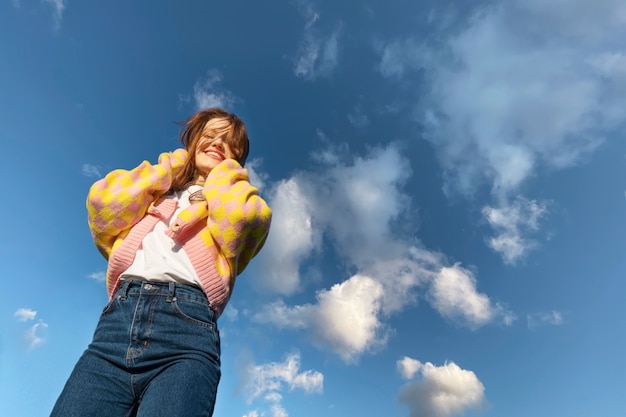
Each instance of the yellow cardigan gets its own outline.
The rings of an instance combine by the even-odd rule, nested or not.
[[[259,251],[265,242],[271,222],[271,210],[259,194],[257,189],[249,183],[247,171],[234,159],[226,159],[219,164],[209,173],[202,191],[207,201],[196,202],[180,212],[166,234],[183,247],[196,271],[212,308],[219,317],[229,300],[236,278]],[[132,170],[115,170],[92,185],[87,200],[88,221],[95,244],[108,262],[106,283],[109,297],[113,296],[120,283],[119,276],[131,265],[137,250],[146,234],[161,220],[168,223],[176,208],[176,200],[161,198],[169,189],[173,180],[189,156],[183,148],[173,152],[161,153],[156,166],[145,161]]]

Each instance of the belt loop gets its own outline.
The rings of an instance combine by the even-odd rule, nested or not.
[[[124,280],[120,286],[119,291],[118,289],[119,297],[122,301],[126,300],[131,281],[127,280]]]
[[[176,289],[176,284],[173,282],[169,282],[169,288],[168,295],[166,299],[166,302],[172,302],[175,298],[175,294],[176,292],[175,287]]]

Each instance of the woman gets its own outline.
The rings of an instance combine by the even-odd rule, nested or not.
[[[265,243],[271,219],[271,210],[248,180],[247,172],[243,167],[248,154],[248,138],[244,124],[238,117],[223,110],[213,108],[200,111],[186,121],[180,139],[185,148],[161,154],[155,166],[145,161],[133,170],[115,170],[91,186],[87,201],[89,223],[96,246],[108,261],[107,288],[110,300],[99,320],[92,342],[79,360],[54,407],[51,416],[172,417],[212,416],[220,375],[220,342],[216,322],[229,300],[236,278]]]

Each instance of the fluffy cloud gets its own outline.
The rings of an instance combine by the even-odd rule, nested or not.
[[[548,312],[543,312],[528,314],[527,317],[527,324],[530,329],[533,329],[540,326],[555,326],[562,325],[564,322],[561,312],[553,310]]]
[[[374,258],[375,262],[365,268],[366,273],[375,278],[383,286],[382,305],[381,312],[387,316],[400,311],[417,302],[417,290],[428,285],[436,276],[444,260],[442,255],[420,248],[409,246],[395,257],[390,259],[382,258]]]
[[[365,157],[357,157],[349,164],[335,164],[326,168],[320,179],[318,172],[305,177],[316,198],[316,213],[318,221],[327,227],[327,232],[332,238],[340,255],[349,259],[352,264],[361,267],[370,264],[372,259],[390,258],[395,256],[405,245],[397,241],[392,235],[395,231],[393,226],[394,222],[400,220],[410,207],[410,198],[401,189],[412,173],[407,159],[401,155],[401,150],[394,143],[384,147],[372,148]]]
[[[339,37],[341,32],[341,24],[339,24],[329,33],[325,34],[316,27],[320,16],[314,9],[311,3],[304,1],[300,1],[295,3],[306,21],[303,38],[299,46],[293,69],[296,76],[309,80],[329,76],[337,66],[338,62]]]
[[[100,282],[105,282],[106,280],[106,272],[102,271],[97,271],[99,272],[94,272],[89,274],[87,277],[95,281]]]
[[[197,81],[194,85],[193,90],[193,99],[196,109],[200,109],[214,107],[218,107],[226,109],[231,109],[236,100],[235,94],[219,86],[223,79],[222,74],[216,70],[212,69],[207,72],[206,77]],[[190,97],[181,97],[181,101],[189,101]]]
[[[16,317],[18,321],[23,321],[21,322],[27,321],[34,320],[37,314],[37,311],[27,308],[20,308],[14,313],[14,317]]]
[[[403,378],[408,380],[412,379],[419,370],[423,366],[421,362],[415,359],[406,356],[401,359],[397,361],[397,368],[399,372]]]
[[[484,294],[477,292],[476,287],[476,280],[471,272],[457,264],[451,267],[442,267],[434,279],[429,291],[432,305],[445,317],[452,320],[461,322],[471,328],[476,328],[492,321],[495,316],[500,316],[505,324],[511,324],[514,319],[513,314],[500,305],[493,305],[489,298]]]
[[[95,165],[89,164],[88,165],[87,163],[82,165],[81,170],[82,175],[87,177],[96,178],[101,178],[102,176],[101,167]]]
[[[278,182],[269,193],[270,205],[273,211],[272,226],[264,248],[257,261],[264,272],[262,277],[257,282],[265,289],[280,294],[291,294],[299,288],[300,282],[300,263],[319,247],[320,240],[319,233],[314,229],[312,217],[313,207],[309,199],[309,194],[305,191],[297,178]]]
[[[308,394],[322,393],[323,389],[323,385],[324,375],[317,371],[311,370],[300,372],[300,354],[291,354],[282,362],[275,362],[259,365],[251,364],[246,368],[244,378],[244,388],[247,393],[249,403],[260,397],[269,402],[273,417],[286,417],[287,413],[281,404],[282,397],[281,392],[286,389],[289,391],[300,390]],[[251,417],[260,414],[255,410],[248,414]]]
[[[386,343],[388,330],[384,322],[387,317],[417,303],[421,293],[443,317],[474,329],[496,320],[511,324],[512,314],[476,290],[476,280],[472,274],[458,265],[448,267],[444,256],[420,247],[415,240],[410,221],[405,221],[411,207],[410,197],[401,189],[411,173],[408,162],[395,144],[373,149],[365,156],[353,156],[349,162],[342,162],[340,149],[326,148],[328,152],[314,155],[322,169],[309,172],[299,172],[289,179],[279,182],[270,194],[270,205],[274,208],[273,227],[266,247],[259,257],[264,272],[261,284],[281,295],[289,295],[300,286],[299,265],[313,255],[312,251],[321,251],[321,241],[324,236],[347,267],[357,271],[348,278],[338,277],[330,288],[318,291],[315,302],[290,306],[283,301],[277,301],[265,307],[254,317],[256,321],[270,323],[280,328],[305,330],[317,347],[336,353],[346,362],[354,362],[365,353],[375,351]]]
[[[282,362],[276,362],[260,365],[250,365],[247,369],[245,379],[245,387],[248,392],[248,399],[251,401],[263,395],[273,394],[278,393],[286,387],[290,392],[297,389],[309,393],[321,393],[323,389],[323,375],[319,372],[311,370],[300,372],[300,354],[291,354]]]
[[[626,90],[625,50],[615,40],[626,35],[624,3],[616,0],[602,0],[591,6],[584,0],[516,1],[483,7],[468,20],[451,26],[446,19],[437,35],[425,40],[414,38],[393,40],[380,47],[380,72],[388,78],[425,77],[416,114],[425,131],[424,137],[435,145],[445,171],[445,192],[472,196],[481,185],[488,184],[498,206],[507,207],[525,181],[535,176],[539,166],[561,169],[582,162],[626,116],[626,108],[618,103]],[[513,263],[533,246],[523,239],[523,233],[503,233],[489,241],[490,246],[500,253],[507,263]],[[433,31],[439,22],[433,21]]]
[[[49,325],[42,320],[39,320],[39,322],[30,327],[26,332],[24,337],[27,344],[28,349],[33,349],[39,346],[45,342],[45,338],[41,334]]]
[[[250,183],[256,187],[261,191],[263,191],[265,187],[268,176],[264,172],[260,170],[263,162],[261,158],[255,158],[246,162],[245,167],[248,172]]]
[[[373,259],[392,258],[405,249],[405,245],[392,239],[391,225],[408,210],[410,199],[399,189],[410,175],[409,162],[400,155],[400,151],[394,144],[384,148],[373,148],[366,157],[355,157],[352,163],[342,164],[333,148],[329,150],[329,155],[319,153],[315,156],[322,166],[319,170],[297,173],[289,179],[277,182],[268,193],[268,199],[273,211],[273,221],[267,243],[257,260],[265,272],[259,284],[280,294],[290,295],[300,286],[299,264],[320,249],[321,237],[325,232],[332,240],[339,255],[361,269],[371,264]]]
[[[327,290],[319,290],[316,303],[289,306],[280,300],[267,305],[253,317],[259,323],[268,323],[282,329],[301,329],[306,331],[317,348],[335,353],[348,363],[354,363],[365,353],[374,352],[386,344],[389,329],[385,324],[385,319],[388,315],[402,310],[415,303],[420,290],[424,289],[428,302],[446,319],[474,329],[495,321],[509,325],[515,320],[515,315],[503,306],[493,302],[485,295],[477,291],[475,278],[471,272],[457,265],[449,267],[442,266],[443,256],[415,248],[411,248],[404,258],[378,262],[370,270],[374,275],[355,275]]]
[[[499,322],[509,326],[516,319],[515,315],[501,304],[493,303],[487,295],[478,292],[473,274],[459,265],[443,266],[443,256],[419,248],[411,249],[401,258],[376,262],[368,269],[371,275],[355,275],[344,281],[318,292],[315,303],[290,306],[283,301],[277,301],[266,306],[254,316],[254,321],[271,324],[282,329],[304,329],[318,348],[338,354],[345,362],[354,363],[363,353],[374,352],[386,344],[388,331],[385,320],[388,315],[401,311],[416,302],[421,290],[425,292],[427,301],[446,319],[474,329],[492,322]]]
[[[618,66],[601,59],[608,53],[615,55],[611,38],[598,39],[594,48],[584,49],[551,11],[555,1],[530,4],[521,1],[480,11],[463,30],[453,35],[442,45],[444,53],[439,54],[431,50],[422,54],[421,66],[426,69],[431,87],[423,114],[429,139],[439,148],[443,163],[450,174],[450,185],[463,192],[472,193],[483,178],[491,182],[493,194],[500,195],[516,191],[522,182],[534,174],[536,166],[541,162],[555,168],[567,167],[578,162],[601,143],[605,132],[626,115],[626,110],[617,108],[613,91],[606,82],[607,74],[613,74]],[[549,30],[543,30],[534,25],[519,24],[520,19],[531,21],[543,20]],[[606,13],[616,12],[607,6]],[[576,5],[570,5],[567,9],[576,9]],[[597,66],[612,69],[602,71]]]
[[[399,394],[399,401],[409,408],[411,417],[448,417],[463,413],[469,410],[479,410],[485,402],[484,387],[473,371],[463,369],[451,361],[439,367],[429,362],[423,364],[419,361],[406,357],[399,362],[404,370],[409,369],[413,375],[419,372],[421,378],[404,386]]]
[[[328,290],[321,290],[317,295],[317,303],[301,305],[290,307],[279,301],[267,306],[255,316],[255,321],[272,323],[280,327],[289,328],[305,328],[310,331],[314,344],[321,348],[339,354],[346,362],[351,362],[361,354],[385,342],[385,336],[382,332],[383,327],[379,319],[383,289],[381,284],[369,277],[357,275],[341,283],[333,286]]]
[[[547,207],[545,203],[518,197],[514,202],[505,204],[497,208],[489,206],[485,206],[482,211],[485,218],[495,232],[495,236],[488,239],[488,245],[495,251],[501,254],[505,263],[513,264],[524,257],[529,251],[536,247],[537,242],[527,237],[531,233],[536,232],[539,228],[539,220],[547,213]]]
[[[417,40],[410,38],[402,40],[393,40],[384,45],[379,43],[375,46],[381,56],[381,60],[379,66],[379,70],[384,77],[400,78],[408,71],[415,68],[419,68],[424,60],[423,54],[427,52]]]
[[[226,307],[223,314],[229,321],[234,322],[238,320],[239,316],[239,310],[232,305],[232,303],[229,303]]]
[[[45,342],[45,338],[40,334],[49,326],[42,320],[39,321],[26,330],[24,334],[24,338],[27,348],[31,350],[39,346]],[[14,317],[21,322],[31,321],[35,319],[37,315],[37,311],[27,308],[20,308],[14,313]]]

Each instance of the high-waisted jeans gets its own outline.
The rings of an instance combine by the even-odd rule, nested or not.
[[[198,288],[181,284],[131,281],[124,281],[101,315],[92,342],[77,363],[52,411],[51,417],[178,417],[208,417],[212,416],[220,375],[220,342],[215,316],[204,293]]]

